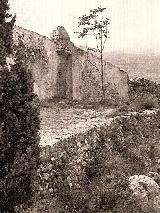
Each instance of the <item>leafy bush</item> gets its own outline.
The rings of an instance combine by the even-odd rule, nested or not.
[[[160,105],[159,106],[159,101],[157,97],[155,95],[147,94],[140,94],[136,96],[130,103],[124,104],[118,108],[117,109],[117,115],[123,114],[129,112],[138,111],[136,112],[140,111],[149,110],[158,109]]]
[[[136,98],[134,100],[131,104],[130,106],[131,110],[139,111],[140,110],[151,110],[159,107],[159,105],[158,98],[154,95],[147,94],[143,94],[141,95],[140,95]]]
[[[159,100],[160,98],[160,84],[157,83],[149,80],[148,79],[140,78],[138,79],[130,80],[128,81],[129,87],[129,92],[131,100],[132,100],[139,94],[148,94],[156,96]]]
[[[131,80],[128,81],[129,87],[129,93],[130,103],[129,108],[128,106],[129,111],[150,110],[155,108],[159,108],[160,90],[160,84],[151,81],[147,79],[141,78],[137,79]]]

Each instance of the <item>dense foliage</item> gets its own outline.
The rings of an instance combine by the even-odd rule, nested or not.
[[[130,96],[133,98],[139,94],[148,94],[155,95],[159,100],[160,98],[160,84],[157,83],[149,80],[148,79],[140,78],[139,79],[131,80],[129,80],[129,88]]]
[[[120,117],[113,119],[110,125],[106,125],[98,126],[87,131],[73,136],[63,140],[52,147],[48,146],[42,148],[42,152],[41,165],[38,171],[38,179],[39,190],[37,193],[37,199],[33,206],[26,212],[49,212],[102,213],[106,212],[125,213],[142,212],[141,200],[137,200],[129,188],[129,177],[133,175],[147,175],[151,172],[157,172],[158,165],[157,163],[160,153],[159,143],[160,133],[160,112],[154,113],[149,114],[139,113]],[[149,212],[156,212],[152,203],[149,208]]]
[[[14,206],[23,202],[27,202],[31,195],[31,183],[32,175],[38,164],[39,153],[38,149],[39,133],[39,111],[37,107],[34,103],[35,96],[33,92],[33,83],[30,71],[27,69],[27,65],[23,62],[24,58],[20,56],[20,52],[18,50],[15,54],[16,58],[15,61],[12,56],[13,51],[12,38],[12,29],[15,21],[15,17],[12,18],[8,13],[9,7],[8,0],[2,0],[0,3],[0,71],[0,122],[0,196],[0,212],[14,212]],[[8,64],[7,60],[13,61],[12,63]]]
[[[160,95],[160,84],[157,83],[143,78],[138,78],[140,79],[130,80],[129,81],[129,93],[130,101],[132,106],[133,110],[145,110],[149,109],[158,108],[159,107]]]
[[[129,98],[128,103],[119,107],[118,112],[122,113],[128,111],[142,111],[147,110],[158,109],[160,106],[160,84],[157,83],[143,78],[140,78],[136,79],[128,80],[129,90]]]

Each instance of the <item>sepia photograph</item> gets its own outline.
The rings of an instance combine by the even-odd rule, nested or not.
[[[4,0],[0,0],[0,213],[160,213],[160,0]]]

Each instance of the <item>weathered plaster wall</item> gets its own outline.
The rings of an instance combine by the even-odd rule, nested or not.
[[[64,98],[77,100],[81,101],[92,102],[99,102],[101,99],[102,90],[101,89],[101,75],[99,70],[100,66],[100,62],[99,58],[92,54],[88,54],[83,50],[75,46],[70,40],[69,36],[63,27],[59,27],[55,30],[53,32],[50,39],[33,32],[24,29],[19,27],[15,27],[14,32],[14,40],[17,44],[18,36],[20,35],[29,50],[28,60],[29,68],[32,70],[35,82],[35,91],[38,95],[41,100],[46,99],[50,99],[54,97]],[[127,74],[111,64],[107,62],[105,62],[104,82],[106,91],[106,99],[116,99],[118,98],[126,100],[128,95],[128,86],[127,82],[128,78]]]

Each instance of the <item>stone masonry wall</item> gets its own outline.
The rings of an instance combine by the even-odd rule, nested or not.
[[[14,27],[14,41],[17,45],[18,37],[19,35],[27,47],[28,55],[28,61],[29,67],[32,71],[35,82],[34,86],[36,92],[41,100],[47,99],[51,99],[55,97],[70,99],[81,101],[92,102],[98,102],[101,98],[102,91],[101,88],[101,77],[99,69],[100,65],[100,61],[99,58],[77,47],[71,42],[69,37],[67,33],[63,27],[58,27],[57,30],[54,30],[51,36],[51,39],[20,27]],[[108,100],[111,99],[118,98],[126,100],[128,96],[128,86],[127,82],[128,78],[127,74],[118,68],[107,62],[104,62],[105,66],[104,78],[104,82],[106,91],[106,97]]]

